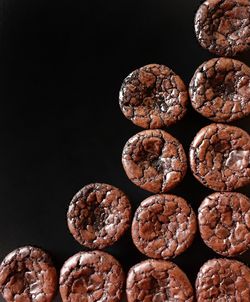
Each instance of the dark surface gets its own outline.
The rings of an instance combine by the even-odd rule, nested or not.
[[[188,84],[196,68],[205,60],[213,57],[208,51],[202,49],[196,40],[193,25],[193,18],[201,1],[130,0],[122,1],[103,1],[7,0],[0,0],[1,21],[0,26],[0,72],[1,76],[0,89],[1,94],[0,127],[1,146],[0,151],[0,253],[1,259],[9,252],[17,247],[29,244],[41,246],[49,251],[59,269],[66,259],[82,249],[68,231],[66,219],[67,208],[74,194],[86,184],[95,181],[109,183],[122,189],[130,197],[134,211],[140,202],[151,194],[136,187],[127,178],[121,164],[121,152],[126,141],[133,135],[141,130],[125,118],[119,108],[118,94],[122,81],[132,70],[149,63],[155,62],[169,66]],[[199,234],[190,249],[173,260],[187,273],[193,284],[200,266],[207,260],[216,256],[201,240]],[[186,118],[167,130],[182,142],[187,153],[191,140],[201,127],[210,123],[189,106]],[[212,192],[201,185],[191,174],[190,169],[182,184],[170,192],[186,198],[196,211],[204,197]],[[129,233],[111,248],[107,249],[122,263],[126,271],[130,267],[144,258],[133,246]],[[250,132],[249,118],[232,123]],[[237,57],[250,66],[250,52]],[[246,263],[250,265],[250,253],[238,257]],[[239,190],[249,196],[250,192],[249,187]]]

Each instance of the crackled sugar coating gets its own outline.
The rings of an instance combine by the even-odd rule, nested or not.
[[[60,275],[60,293],[63,302],[95,302],[99,301],[106,302],[117,302],[121,301],[122,290],[124,282],[124,274],[122,268],[116,259],[112,256],[106,253],[99,251],[93,251],[89,252],[79,252],[67,260],[62,267]]]
[[[197,302],[209,301],[210,302],[218,302],[222,301],[229,302],[234,302],[238,301],[245,302],[250,302],[250,270],[247,266],[240,262],[235,260],[231,260],[220,258],[218,259],[213,259],[208,261],[201,267],[196,280],[196,288]]]
[[[241,118],[250,114],[250,68],[243,63],[239,61],[227,58],[215,58],[203,63],[196,71],[190,83],[189,90],[192,105],[194,109],[204,116],[216,122],[230,122]]]
[[[154,258],[161,258],[166,259],[177,256],[186,250],[191,244],[194,238],[196,231],[196,218],[192,209],[183,198],[174,195],[160,194],[149,197],[142,202],[135,213],[132,225],[132,237],[135,245],[140,251],[149,257]]]
[[[38,248],[27,246],[16,249],[5,257],[0,266],[0,290],[4,298],[8,302],[51,302],[55,294],[57,287],[57,274],[50,258],[45,252]]]
[[[250,41],[250,4],[249,0],[206,0],[199,8],[195,17],[195,30],[197,38],[201,46],[213,53],[222,56],[233,56],[242,51],[249,49]]]
[[[202,184],[216,191],[232,191],[245,185],[250,184],[250,138],[248,134],[240,128],[223,124],[210,124],[199,131],[193,141],[190,148],[190,163],[193,174]]]
[[[250,244],[250,200],[243,194],[232,192],[223,192],[221,193],[217,192],[205,198],[199,208],[198,218],[200,231],[202,238],[206,244],[216,252],[224,256],[235,256],[241,254],[249,248]]]
[[[131,215],[131,206],[129,200],[123,192],[117,188],[107,184],[95,183],[84,186],[75,196],[74,196],[69,206],[68,213],[67,212],[68,226],[70,231],[76,240],[81,244],[89,248],[103,248],[113,244],[122,236],[129,226]]]
[[[149,259],[132,267],[128,274],[126,288],[127,298],[128,302],[163,302],[167,301],[172,302],[192,302],[194,299],[192,287],[186,275],[178,266],[171,262],[162,260],[155,260]]]
[[[143,128],[161,128],[165,126],[169,126],[175,123],[185,115],[188,98],[188,93],[184,83],[179,76],[174,73],[171,69],[163,65],[154,64],[150,64],[133,71],[123,82],[120,92],[119,100],[121,109],[124,115],[135,124]]]
[[[128,177],[132,182],[143,189],[147,190],[154,193],[163,193],[168,191],[180,183],[186,174],[187,164],[186,156],[183,148],[179,141],[163,130],[145,130],[140,132],[129,139],[123,150],[122,159],[123,166]]]

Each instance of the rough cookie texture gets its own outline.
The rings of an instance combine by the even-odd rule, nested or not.
[[[100,249],[113,244],[121,237],[130,225],[131,213],[131,206],[129,200],[123,192],[117,188],[107,184],[94,183],[85,186],[74,196],[69,206],[67,217],[69,230],[77,241],[81,244],[92,249],[96,248]]]
[[[210,124],[199,131],[191,144],[190,151],[190,163],[193,174],[202,184],[216,191],[232,191],[250,183],[250,138],[248,134],[240,128],[223,124]]]
[[[38,248],[29,246],[25,246],[17,249],[8,254],[2,262],[0,266],[0,290],[4,298],[8,302],[51,302],[55,294],[57,287],[57,274],[50,258],[45,252]]]
[[[140,132],[129,139],[123,150],[122,159],[123,166],[128,177],[132,182],[143,189],[156,193],[166,192],[173,188],[182,181],[186,173],[187,163],[186,155],[182,146],[178,140],[163,130],[145,130]]]
[[[246,116],[250,113],[250,68],[242,62],[227,58],[215,58],[203,63],[196,71],[190,83],[189,90],[192,105],[197,112],[210,119],[216,122],[230,122]]]
[[[155,260],[149,259],[138,264],[131,268],[128,274],[126,288],[127,298],[128,302],[161,302],[165,301],[174,302],[190,302],[194,299],[192,287],[186,275],[178,266],[171,262],[162,260]]]
[[[124,81],[120,90],[119,101],[121,109],[124,115],[135,124],[143,128],[161,128],[165,126],[169,126],[175,123],[185,115],[188,98],[188,93],[185,85],[179,76],[174,73],[171,69],[163,65],[154,64],[150,64],[133,71]]]
[[[93,302],[97,301],[110,302],[118,302],[121,300],[122,290],[124,282],[124,274],[122,268],[116,259],[112,256],[106,253],[99,251],[93,251],[89,252],[79,252],[67,260],[62,267],[60,275],[60,292],[63,302]]]
[[[191,244],[195,235],[197,227],[195,214],[191,207],[183,198],[173,195],[161,194],[163,195],[153,195],[143,201],[137,209],[135,213],[132,225],[132,237],[135,245],[140,251],[149,257],[154,258],[161,258],[166,259],[177,256],[186,250]]]
[[[224,256],[235,256],[243,253],[249,248],[250,244],[250,200],[243,194],[232,192],[225,192],[219,193],[217,192],[205,198],[199,208],[198,215],[199,227],[202,238],[207,245],[216,252]]]
[[[201,267],[196,280],[196,288],[197,302],[202,302],[206,301],[213,302],[218,302],[222,301],[231,302],[241,301],[242,302],[246,302],[250,301],[250,270],[247,266],[240,262],[235,260],[231,260],[219,258],[220,259],[213,259],[208,261]]]
[[[249,0],[206,0],[199,8],[195,17],[195,30],[197,38],[202,47],[206,48],[211,52],[220,56],[233,56],[250,48],[250,4]]]

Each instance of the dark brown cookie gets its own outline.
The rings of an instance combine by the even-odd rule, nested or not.
[[[149,259],[132,267],[128,274],[126,288],[127,298],[128,302],[163,302],[167,301],[190,302],[194,300],[193,289],[186,275],[178,266],[171,262],[162,260],[155,260]]]
[[[206,0],[199,8],[195,17],[195,30],[197,38],[202,47],[206,48],[212,53],[222,56],[233,56],[250,48],[250,4],[249,0]]]
[[[250,184],[250,138],[246,131],[239,128],[222,124],[210,124],[199,131],[191,144],[190,151],[190,163],[193,174],[202,184],[216,191],[232,191],[245,185]]]
[[[144,130],[131,137],[125,145],[122,155],[122,160],[123,166],[128,177],[133,183],[145,190],[155,193],[163,193],[168,191],[173,188],[182,181],[186,173],[187,165],[187,159],[183,148],[180,142],[175,138],[163,130]]]
[[[243,194],[232,192],[225,192],[219,193],[217,192],[205,198],[199,208],[199,212],[198,217],[200,233],[202,238],[207,245],[216,252],[224,256],[231,257],[241,254],[247,250],[250,246],[250,199]]]
[[[81,244],[92,249],[96,248],[101,249],[111,245],[117,241],[124,233],[130,225],[131,211],[131,206],[129,201],[125,194],[119,189],[111,185],[98,183],[94,183],[85,186],[74,196],[69,206],[67,217],[69,230],[77,241]]]
[[[133,71],[124,81],[121,87],[119,98],[120,107],[124,115],[135,124],[143,128],[160,128],[174,124],[184,116],[186,112],[186,108],[188,100],[188,93],[185,85],[179,76],[174,73],[171,69],[163,65],[154,64],[150,64]]]
[[[55,294],[57,287],[57,274],[50,258],[45,252],[38,248],[29,246],[25,246],[17,249],[8,254],[2,262],[0,266],[0,290],[4,298],[8,302],[51,302]]]
[[[246,116],[250,114],[250,68],[243,63],[239,61],[228,58],[215,58],[203,63],[196,71],[190,83],[189,90],[192,105],[194,109],[205,117],[217,122],[231,122]]]
[[[195,214],[190,205],[182,198],[174,195],[158,194],[159,195],[154,195],[144,200],[136,210],[132,224],[132,236],[134,243],[139,250],[150,258],[159,258],[168,259],[176,256],[184,252],[191,244],[195,235],[197,227]]]
[[[60,277],[60,293],[63,302],[92,302],[97,301],[118,302],[121,300],[122,290],[124,282],[124,274],[121,266],[117,260],[112,256],[106,253],[99,251],[93,251],[89,252],[80,252],[69,258],[64,264],[61,270]]]
[[[250,302],[250,270],[247,266],[240,262],[235,260],[231,260],[220,258],[218,259],[213,259],[208,261],[201,267],[196,280],[196,288],[197,302],[209,301],[210,302],[218,302],[222,301],[229,302],[234,302],[238,301],[245,302]]]

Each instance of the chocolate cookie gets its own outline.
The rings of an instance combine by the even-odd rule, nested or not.
[[[186,275],[178,266],[171,262],[162,260],[155,260],[149,259],[132,267],[128,273],[126,289],[127,297],[128,302],[160,302],[167,301],[190,302],[194,300],[193,291],[192,287]]]
[[[101,249],[115,243],[124,233],[130,225],[131,211],[131,206],[129,201],[125,194],[122,191],[115,187],[107,184],[95,183],[84,186],[75,196],[74,196],[69,206],[67,217],[69,230],[77,241],[81,244],[92,249],[96,248]]]
[[[17,249],[8,254],[2,262],[0,266],[0,290],[4,298],[8,302],[51,302],[55,294],[57,287],[57,274],[50,258],[45,252],[38,248],[29,246],[25,246]]]
[[[207,245],[216,252],[224,256],[231,257],[241,254],[247,250],[250,246],[250,199],[243,194],[232,192],[217,193],[219,192],[207,196],[199,207],[199,213],[198,217],[200,233],[202,238]]]
[[[249,0],[206,0],[199,8],[195,17],[195,30],[197,38],[202,47],[206,48],[212,53],[222,56],[233,56],[250,48],[250,4]]]
[[[131,137],[125,145],[122,155],[122,160],[123,166],[128,177],[132,182],[143,189],[156,193],[166,192],[173,188],[182,181],[186,173],[187,163],[186,155],[182,146],[178,140],[163,130],[144,130]]]
[[[163,195],[154,195],[144,200],[136,210],[132,224],[132,237],[135,245],[140,251],[149,257],[154,258],[161,258],[166,259],[177,256],[185,251],[191,244],[195,235],[197,226],[196,223],[196,218],[194,212],[191,207],[183,198],[173,195],[161,194]]]
[[[250,137],[246,132],[239,128],[222,124],[210,124],[199,131],[191,144],[190,151],[190,163],[193,174],[202,184],[214,190],[221,191],[232,191],[245,185],[250,184]]]
[[[121,300],[122,290],[124,282],[124,274],[122,268],[116,259],[112,256],[106,253],[99,251],[92,251],[90,252],[79,252],[67,260],[62,267],[60,275],[60,293],[63,302],[91,302],[97,301],[118,302]]]
[[[154,64],[150,64],[136,70],[126,77],[121,87],[119,98],[120,107],[124,115],[135,124],[143,128],[161,128],[165,126],[169,126],[175,123],[185,115],[188,98],[188,94],[185,85],[179,76],[174,73],[171,69],[163,65]]]
[[[246,302],[250,301],[250,270],[247,266],[240,262],[235,260],[231,260],[219,258],[220,259],[213,259],[208,261],[201,267],[196,280],[196,288],[197,302],[201,302],[205,301],[214,302],[225,301],[230,302],[239,301]]]
[[[204,116],[216,122],[231,122],[246,116],[250,114],[250,68],[243,63],[239,61],[227,58],[215,58],[203,63],[196,71],[190,83],[189,90],[192,105],[195,110]]]

